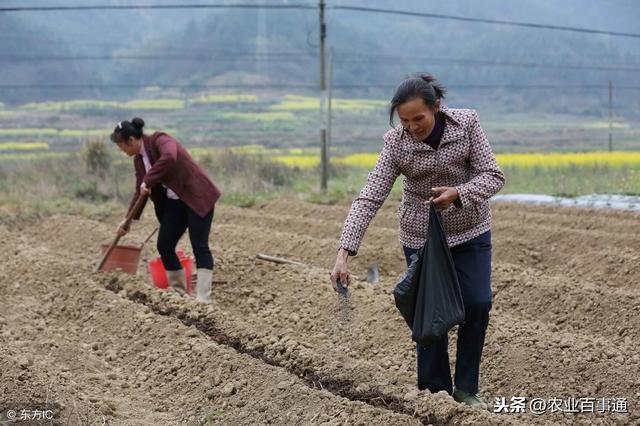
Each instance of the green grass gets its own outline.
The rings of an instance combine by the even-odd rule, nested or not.
[[[253,194],[231,193],[226,195],[220,199],[220,203],[223,204],[232,205],[237,207],[248,208],[255,206],[268,201],[274,198],[273,195],[265,193]]]
[[[54,157],[19,158],[0,155],[0,223],[33,220],[57,213],[88,215],[98,217],[124,210],[133,190],[133,170],[128,158],[107,156],[101,172],[90,168],[82,156],[62,154]],[[328,205],[355,198],[366,182],[371,168],[339,164],[331,164],[327,193],[319,192],[319,168],[295,168],[273,162],[263,155],[240,153],[229,150],[202,150],[193,154],[224,192],[220,203],[243,207],[253,207],[280,197],[292,197],[315,203]],[[503,167],[507,182],[501,193],[533,193],[572,197],[595,193],[624,194],[640,194],[640,166],[612,166],[602,165],[541,166],[525,167],[514,165]],[[391,193],[391,198],[399,198],[402,191],[402,176],[396,180]]]
[[[33,142],[21,141],[19,142],[0,142],[0,153],[7,152],[14,152],[19,151],[23,152],[30,151],[47,151],[49,148],[49,144],[46,142]]]
[[[105,219],[115,213],[123,211],[123,204],[115,200],[110,200],[106,202],[95,203],[73,197],[53,197],[9,196],[4,195],[0,197],[0,224],[9,225],[19,222],[29,222],[56,214],[63,214],[78,215],[98,219]]]
[[[12,161],[35,161],[53,159],[63,159],[69,157],[69,153],[49,152],[11,152],[0,154],[0,166],[3,162]]]
[[[99,136],[106,137],[111,133],[112,129],[66,129],[44,128],[4,128],[0,130],[0,137],[90,137],[94,136],[101,137]]]
[[[506,184],[501,193],[527,193],[544,194],[571,197],[590,194],[615,194],[640,195],[640,167],[582,166],[544,167],[525,168],[521,167],[505,167]]]
[[[377,158],[382,135],[387,128],[386,100],[334,98],[334,112],[331,175],[327,194],[319,191],[318,109],[320,101],[315,96],[230,94],[203,94],[188,98],[173,94],[161,99],[163,91],[146,92],[151,99],[132,99],[124,102],[83,99],[60,102],[41,102],[9,107],[0,105],[0,213],[4,218],[22,214],[28,218],[60,212],[74,212],[93,206],[116,204],[121,209],[130,196],[133,185],[131,160],[120,154],[107,138],[117,120],[140,114],[150,126],[161,129],[180,138],[223,190],[221,202],[244,207],[256,206],[277,197],[289,195],[315,203],[331,204],[357,196]],[[499,157],[508,179],[503,193],[535,193],[574,196],[593,193],[640,194],[640,175],[637,155],[624,151],[612,155],[592,152],[606,148],[608,125],[606,118],[521,113],[479,117],[496,152],[590,152],[596,161],[580,154],[544,158],[547,164],[537,164],[537,157],[528,155]],[[106,142],[113,154],[108,166],[98,176],[91,174],[83,156],[58,152],[65,149],[80,152],[87,137]],[[638,151],[638,124],[617,119],[614,125],[614,148]],[[396,181],[392,194],[398,196],[402,189],[402,178]]]
[[[253,103],[258,102],[258,97],[254,95],[234,94],[220,95],[216,95],[210,94],[208,95],[203,95],[199,97],[195,98],[191,98],[187,101],[191,104],[228,103]]]
[[[256,122],[264,123],[284,121],[292,121],[296,119],[296,117],[292,112],[286,111],[268,111],[266,112],[226,112],[221,114],[221,118],[227,120],[236,120],[250,122]]]
[[[216,409],[209,405],[202,408],[202,416],[201,421],[208,426],[215,425],[218,421],[223,419],[225,414],[223,409]]]
[[[311,192],[304,194],[303,199],[308,202],[316,204],[325,205],[333,205],[338,203],[346,198],[347,194],[342,190],[338,188],[333,187],[326,192],[316,191]]]
[[[482,126],[485,131],[511,131],[516,130],[520,131],[527,130],[537,131],[567,129],[608,130],[609,126],[609,122],[603,118],[586,117],[562,114],[538,114],[534,115],[527,113],[510,113],[497,116],[489,115],[480,115],[480,121]],[[628,129],[631,127],[629,123],[616,119],[613,123],[613,129]]]
[[[521,167],[507,167],[503,168],[506,178],[506,183],[500,193],[523,193],[544,194],[568,197],[574,197],[591,194],[613,194],[640,195],[640,167],[580,166],[546,168],[542,167],[525,168]],[[340,176],[332,178],[329,183],[329,192],[341,192],[348,196],[353,196],[358,193],[366,181],[370,169],[354,167],[348,167]],[[402,176],[396,180],[392,193],[400,194],[402,190]],[[313,180],[307,180],[307,190],[315,184],[317,189],[318,184]]]
[[[0,137],[10,137],[23,136],[27,137],[50,136],[58,136],[59,130],[52,128],[0,128]]]
[[[216,104],[227,103],[231,104],[242,103],[253,103],[258,101],[257,97],[253,95],[243,94],[229,94],[221,95],[209,94],[190,98],[189,97],[179,98],[134,99],[126,101],[112,101],[85,99],[80,99],[65,101],[54,102],[50,101],[42,102],[35,102],[23,104],[17,108],[21,110],[45,112],[56,111],[78,111],[126,109],[144,111],[171,110],[179,110],[183,109],[188,105],[211,104]]]
[[[284,149],[295,147],[317,145],[320,98],[313,96],[262,92],[258,95],[249,93],[206,93],[181,96],[176,92],[167,93],[160,90],[147,90],[134,99],[122,100],[79,99],[51,102],[36,102],[0,108],[0,141],[11,142],[21,138],[47,141],[53,149],[70,151],[78,147],[82,138],[93,137],[107,138],[117,120],[137,115],[142,116],[149,125],[169,132],[191,146],[207,147],[212,146],[223,147],[247,143],[261,143],[267,146]],[[607,148],[609,122],[604,115],[581,116],[564,114],[526,113],[495,114],[490,110],[480,111],[481,122],[496,152],[504,153],[537,151],[542,152],[569,152],[590,151]],[[387,99],[344,98],[335,96],[333,100],[333,143],[346,151],[358,152],[379,150],[382,135],[387,129]],[[637,123],[614,117],[614,148],[623,150],[638,149],[640,134]],[[302,155],[289,152],[280,155]]]
[[[608,121],[593,121],[595,122],[584,123],[582,128],[587,129],[609,129],[610,125]],[[610,126],[614,129],[629,129],[630,127],[629,123],[619,122],[612,122]]]

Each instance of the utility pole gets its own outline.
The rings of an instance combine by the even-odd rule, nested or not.
[[[329,163],[330,156],[332,143],[332,103],[333,81],[333,75],[334,53],[333,47],[329,47],[329,52],[328,90],[327,122],[327,144],[328,148],[327,153],[327,163]]]
[[[321,190],[325,193],[327,189],[328,173],[328,164],[326,110],[326,106],[327,96],[325,78],[325,40],[326,36],[325,11],[325,4],[324,0],[319,0],[319,26],[320,48],[319,56],[320,58],[320,89],[321,93],[320,100],[321,130],[320,128],[321,146]]]
[[[257,59],[256,62],[256,73],[266,80],[268,80],[269,75],[269,71],[267,68],[269,62],[265,59],[269,52],[267,26],[266,10],[263,8],[258,8],[257,27],[256,50]],[[258,3],[263,4],[265,0],[262,0]]]
[[[612,152],[613,145],[612,144],[612,131],[613,127],[612,120],[612,103],[613,93],[612,80],[609,80],[609,134],[609,152]]]

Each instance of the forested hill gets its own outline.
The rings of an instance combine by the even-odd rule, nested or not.
[[[633,0],[604,1],[594,0],[450,1],[405,0],[396,2],[352,0],[327,3],[328,46],[335,50],[334,80],[337,89],[366,85],[370,96],[387,96],[390,86],[411,71],[430,71],[452,87],[473,86],[512,86],[497,95],[503,101],[519,105],[530,102],[539,106],[567,93],[575,99],[589,98],[594,90],[606,94],[606,85],[611,79],[616,87],[635,86],[640,67],[640,39],[461,21],[371,13],[334,9],[333,5],[362,6],[477,18],[588,28],[640,34],[640,3]],[[70,82],[108,86],[102,89],[36,90],[2,90],[0,100],[10,103],[26,100],[88,96],[104,97],[133,95],[135,90],[110,87],[114,85],[181,84],[199,85],[316,84],[318,79],[318,19],[316,10],[214,9],[168,10],[155,10],[9,13],[0,14],[0,53],[5,84],[65,84]],[[466,87],[463,96],[482,98],[488,90]],[[530,86],[599,86],[561,90],[522,88]],[[37,1],[5,1],[3,5],[46,5]],[[92,1],[77,4],[132,4],[124,1]],[[630,91],[626,98],[619,92],[618,102],[633,102],[634,97]],[[269,4],[293,4],[286,1],[265,1]],[[20,55],[44,59],[21,60]]]

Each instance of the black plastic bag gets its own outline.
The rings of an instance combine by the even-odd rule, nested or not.
[[[416,301],[416,296],[418,285],[418,281],[420,273],[420,268],[422,261],[422,248],[416,253],[412,254],[410,258],[410,265],[395,287],[394,292],[394,297],[396,306],[405,320],[410,329],[413,327],[414,316]]]
[[[430,206],[429,231],[425,245],[418,253],[418,259],[413,261],[403,280],[398,283],[394,292],[396,300],[396,305],[412,330],[412,339],[422,345],[428,345],[434,342],[447,333],[450,328],[464,321],[465,315],[464,306],[455,267],[446,239],[441,220],[432,202]],[[408,308],[411,304],[411,298],[414,299],[413,312]]]

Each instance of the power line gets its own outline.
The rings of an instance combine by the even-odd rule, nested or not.
[[[314,60],[315,58],[311,56],[305,56],[298,54],[241,54],[234,57],[214,57],[209,54],[197,55],[169,54],[163,55],[119,55],[115,56],[107,55],[89,55],[67,56],[34,56],[30,57],[14,56],[0,56],[0,62],[27,62],[50,61],[116,61],[121,60],[126,61],[182,60],[214,61],[217,62],[231,62],[241,60],[266,60],[281,61]]]
[[[234,84],[196,84],[192,85],[180,84],[41,84],[29,85],[7,84],[0,84],[0,89],[100,89],[119,88],[123,89],[134,88],[166,88],[189,89],[205,89],[209,88],[226,89],[271,89],[286,88],[317,89],[317,84],[310,84],[301,83],[299,84],[272,84],[256,85]],[[510,84],[494,85],[490,84],[482,85],[453,84],[448,86],[449,88],[462,89],[520,89],[524,90],[533,89],[553,90],[562,89],[605,89],[609,86],[605,84],[562,85],[544,84],[534,84],[528,85]],[[341,84],[332,86],[337,89],[360,89],[383,88],[396,88],[398,85],[384,84]],[[640,90],[640,86],[627,86],[616,86],[616,89],[635,90]]]
[[[266,89],[287,88],[317,88],[317,84],[273,84],[257,85],[235,84],[196,84],[192,85],[180,84],[130,84],[127,83],[123,84],[44,84],[26,85],[0,84],[0,89],[98,89],[119,88],[123,89],[132,88],[172,88],[187,89],[210,88],[219,88],[223,89],[228,88]]]
[[[416,57],[381,55],[371,55],[380,59],[369,59],[365,57],[354,58],[349,60],[342,60],[338,62],[369,63],[387,62],[390,60],[405,61],[403,62],[422,61],[445,62],[464,64],[479,65],[497,67],[515,67],[538,68],[548,68],[566,69],[589,70],[616,71],[626,71],[633,72],[640,71],[640,66],[624,66],[620,65],[604,66],[599,66],[575,64],[551,64],[536,62],[498,61],[460,58],[421,57]],[[345,52],[341,52],[340,55],[350,55]]]
[[[103,10],[131,10],[154,9],[220,9],[224,8],[233,9],[298,9],[315,10],[316,6],[301,3],[299,4],[203,4],[177,4],[155,5],[106,5],[84,6],[38,6],[16,7],[4,7],[0,8],[0,12],[29,12],[52,11],[80,11]]]
[[[155,5],[105,5],[83,6],[48,6],[6,7],[0,8],[0,12],[28,12],[51,11],[79,11],[102,10],[134,10],[157,9],[274,9],[285,10],[289,9],[316,10],[317,6],[302,3],[294,4],[219,4],[177,4]],[[330,9],[373,13],[390,14],[438,19],[451,20],[523,27],[605,35],[640,38],[640,34],[635,33],[619,32],[565,26],[542,24],[503,20],[465,17],[452,15],[405,11],[399,10],[340,5],[328,6]]]
[[[386,9],[351,6],[336,5],[331,7],[332,9],[376,13],[401,15],[460,21],[471,22],[484,23],[542,29],[558,30],[594,34],[640,38],[640,34],[632,33],[607,31],[583,28],[531,23],[512,21],[491,19],[473,18],[451,15],[415,12]]]
[[[291,62],[316,60],[315,56],[309,56],[305,53],[288,52],[276,53],[251,53],[219,52],[213,54],[226,55],[232,55],[236,57],[215,57],[208,53],[199,55],[172,54],[152,55],[120,55],[114,56],[110,55],[44,56],[0,56],[0,62],[23,62],[56,61],[145,61],[195,60],[209,62],[230,62],[251,60]],[[385,63],[389,60],[408,62],[428,61],[433,62],[453,63],[494,67],[512,67],[586,70],[640,72],[640,67],[635,66],[593,66],[577,64],[548,64],[536,62],[498,61],[458,58],[389,56],[383,55],[371,55],[374,57],[363,57],[355,58],[349,52],[341,52],[342,56],[349,58],[334,61],[338,63]]]
[[[555,89],[607,89],[608,85],[599,83],[590,85],[585,84],[581,85],[564,85],[542,84],[521,85],[517,84],[508,84],[496,85],[488,84],[484,85],[448,84],[446,88],[457,89],[521,89],[525,90],[532,89]],[[365,84],[347,84],[343,85],[335,85],[334,88],[396,88],[398,85],[382,84],[367,85]],[[640,90],[640,86],[615,86],[616,89]]]
[[[122,45],[121,42],[89,42],[82,40],[56,40],[36,38],[14,37],[12,34],[0,34],[0,43],[17,45],[21,43],[32,42],[37,43],[38,46],[45,45],[54,45],[48,49],[49,52],[60,51],[65,53],[69,60],[73,59],[71,51],[82,52],[86,52],[91,46],[93,51],[100,49],[111,51],[122,51],[127,49],[132,50],[132,45]],[[155,55],[163,54],[172,55],[197,55],[208,54],[233,55],[237,56],[243,54],[233,50],[222,50],[215,47],[210,43],[191,41],[187,44],[182,45],[178,44],[173,44],[169,45],[163,44],[158,45],[153,41],[148,44],[144,45],[144,50]],[[284,56],[309,55],[309,52],[304,51],[292,52],[270,52],[266,53],[258,52],[247,53],[244,55],[263,55]],[[88,55],[81,53],[78,59],[94,59],[100,59],[108,55]],[[25,56],[12,55],[3,57],[18,60],[31,57]],[[58,56],[52,55],[51,59],[56,60]],[[68,45],[73,45],[75,49],[69,49]],[[115,55],[119,57],[122,55]]]

